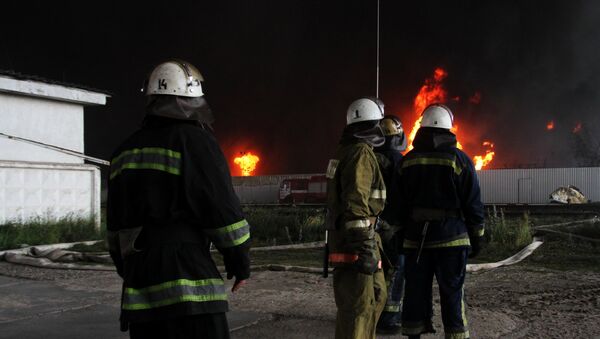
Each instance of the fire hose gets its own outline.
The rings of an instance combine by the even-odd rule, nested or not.
[[[4,260],[12,263],[44,268],[61,269],[69,269],[103,271],[114,271],[113,265],[91,264],[80,264],[72,262],[55,262],[44,255],[51,257],[73,256],[79,257],[67,249],[77,244],[82,244],[91,245],[99,241],[92,242],[73,243],[36,246],[14,250],[0,251],[0,260]],[[533,253],[539,247],[543,244],[543,240],[536,236],[530,244],[512,256],[504,260],[492,263],[470,264],[467,265],[467,272],[477,272],[491,270],[499,267],[513,265],[520,262]],[[269,264],[263,265],[252,266],[251,270],[290,271],[308,273],[319,273],[323,274],[323,268],[309,267],[290,265]],[[314,243],[291,245],[273,246],[266,248],[253,248],[251,251],[293,249],[313,249],[322,248],[324,242],[314,242]],[[94,260],[92,255],[82,256]],[[99,255],[97,259],[103,259],[105,255]],[[61,252],[53,252],[57,250],[68,250]],[[331,267],[328,272],[332,271]]]

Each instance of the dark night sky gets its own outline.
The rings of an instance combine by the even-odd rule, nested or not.
[[[0,43],[0,68],[103,89],[114,94],[105,107],[87,107],[85,119],[86,153],[104,158],[129,134],[137,129],[144,115],[144,99],[139,90],[147,73],[159,62],[172,57],[189,60],[204,73],[206,97],[216,115],[215,132],[228,158],[241,151],[256,151],[262,158],[258,174],[303,173],[322,172],[335,148],[345,121],[345,109],[354,98],[375,93],[375,66],[376,0],[198,1],[165,2],[161,6],[119,1],[76,1],[3,4]],[[496,166],[534,164],[552,166],[576,165],[571,129],[580,120],[588,137],[597,142],[600,118],[596,112],[600,106],[600,5],[593,1],[404,1],[382,0],[381,97],[386,104],[386,111],[412,122],[411,103],[421,84],[439,65],[450,73],[445,84],[451,96],[467,98],[478,90],[483,98],[479,105],[468,104],[466,99],[451,104],[459,123],[478,137],[495,140],[497,155]],[[543,127],[552,118],[558,126],[550,133]]]

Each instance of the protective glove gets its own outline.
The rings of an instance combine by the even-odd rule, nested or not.
[[[395,225],[392,225],[380,218],[379,219],[378,217],[377,222],[375,229],[380,236],[383,242],[386,243],[390,242],[394,235],[399,231],[400,227]]]
[[[379,260],[375,256],[370,253],[360,253],[358,260],[354,264],[357,270],[361,273],[371,275],[375,273],[379,268]]]
[[[475,257],[480,253],[482,246],[483,241],[483,237],[475,236],[474,237],[470,237],[471,249],[468,257],[470,258],[474,258]]]
[[[242,286],[250,276],[250,267],[249,244],[244,244],[242,245],[220,250],[223,255],[224,262],[227,273],[227,279],[229,280],[235,277],[235,282],[231,291],[234,292]]]

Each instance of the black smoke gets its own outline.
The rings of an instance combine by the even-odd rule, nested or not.
[[[91,107],[86,110],[86,150],[90,155],[107,158],[119,142],[138,127],[143,117],[144,99],[139,91],[145,77],[153,65],[167,58],[178,57],[193,63],[205,74],[205,94],[216,115],[215,131],[228,157],[244,151],[256,151],[262,156],[260,174],[323,172],[328,159],[334,152],[345,122],[345,108],[356,97],[375,94],[375,49],[376,1],[352,0],[236,1],[191,1],[165,2],[161,5],[115,1],[3,4],[5,19],[1,24],[0,68],[78,83],[107,90],[114,94],[106,107]],[[600,5],[593,1],[403,1],[381,0],[381,97],[386,104],[386,113],[395,113],[408,121],[413,99],[424,80],[439,66],[450,73],[445,84],[451,95],[461,99],[450,102],[460,125],[467,125],[483,138],[495,140],[497,154],[496,166],[573,166],[579,163],[576,156],[577,143],[571,131],[579,121],[590,139],[597,138],[600,119],[596,112],[599,107],[600,56]],[[469,104],[467,99],[476,92],[482,93],[479,105]],[[556,127],[552,132],[545,131],[545,124],[553,119]]]

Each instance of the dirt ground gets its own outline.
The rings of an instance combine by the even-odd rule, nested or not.
[[[470,330],[472,338],[600,338],[600,273],[566,272],[519,266],[514,266],[481,273],[469,274],[465,289]],[[273,320],[268,326],[259,324],[236,332],[234,338],[332,338],[335,309],[332,293],[331,279],[324,279],[319,276],[287,272],[256,272],[249,287],[231,300],[234,308],[247,310],[256,309],[273,315]],[[425,337],[443,337],[438,298],[435,297],[435,317],[438,334]]]
[[[561,271],[537,268],[529,265],[518,265],[480,273],[470,274],[467,278],[465,291],[470,330],[473,338],[600,338],[600,273],[581,271]],[[264,320],[233,332],[232,338],[333,338],[335,311],[331,282],[331,278],[325,279],[315,274],[263,271],[254,273],[247,286],[238,293],[230,296],[231,308],[237,310],[265,313]],[[39,280],[47,280],[70,289],[88,290],[93,289],[106,291],[109,296],[118,296],[119,278],[112,272],[68,271],[64,270],[42,269],[0,262],[0,275]],[[439,298],[435,297],[435,321],[438,334],[425,337],[429,338],[443,338],[439,307]]]

